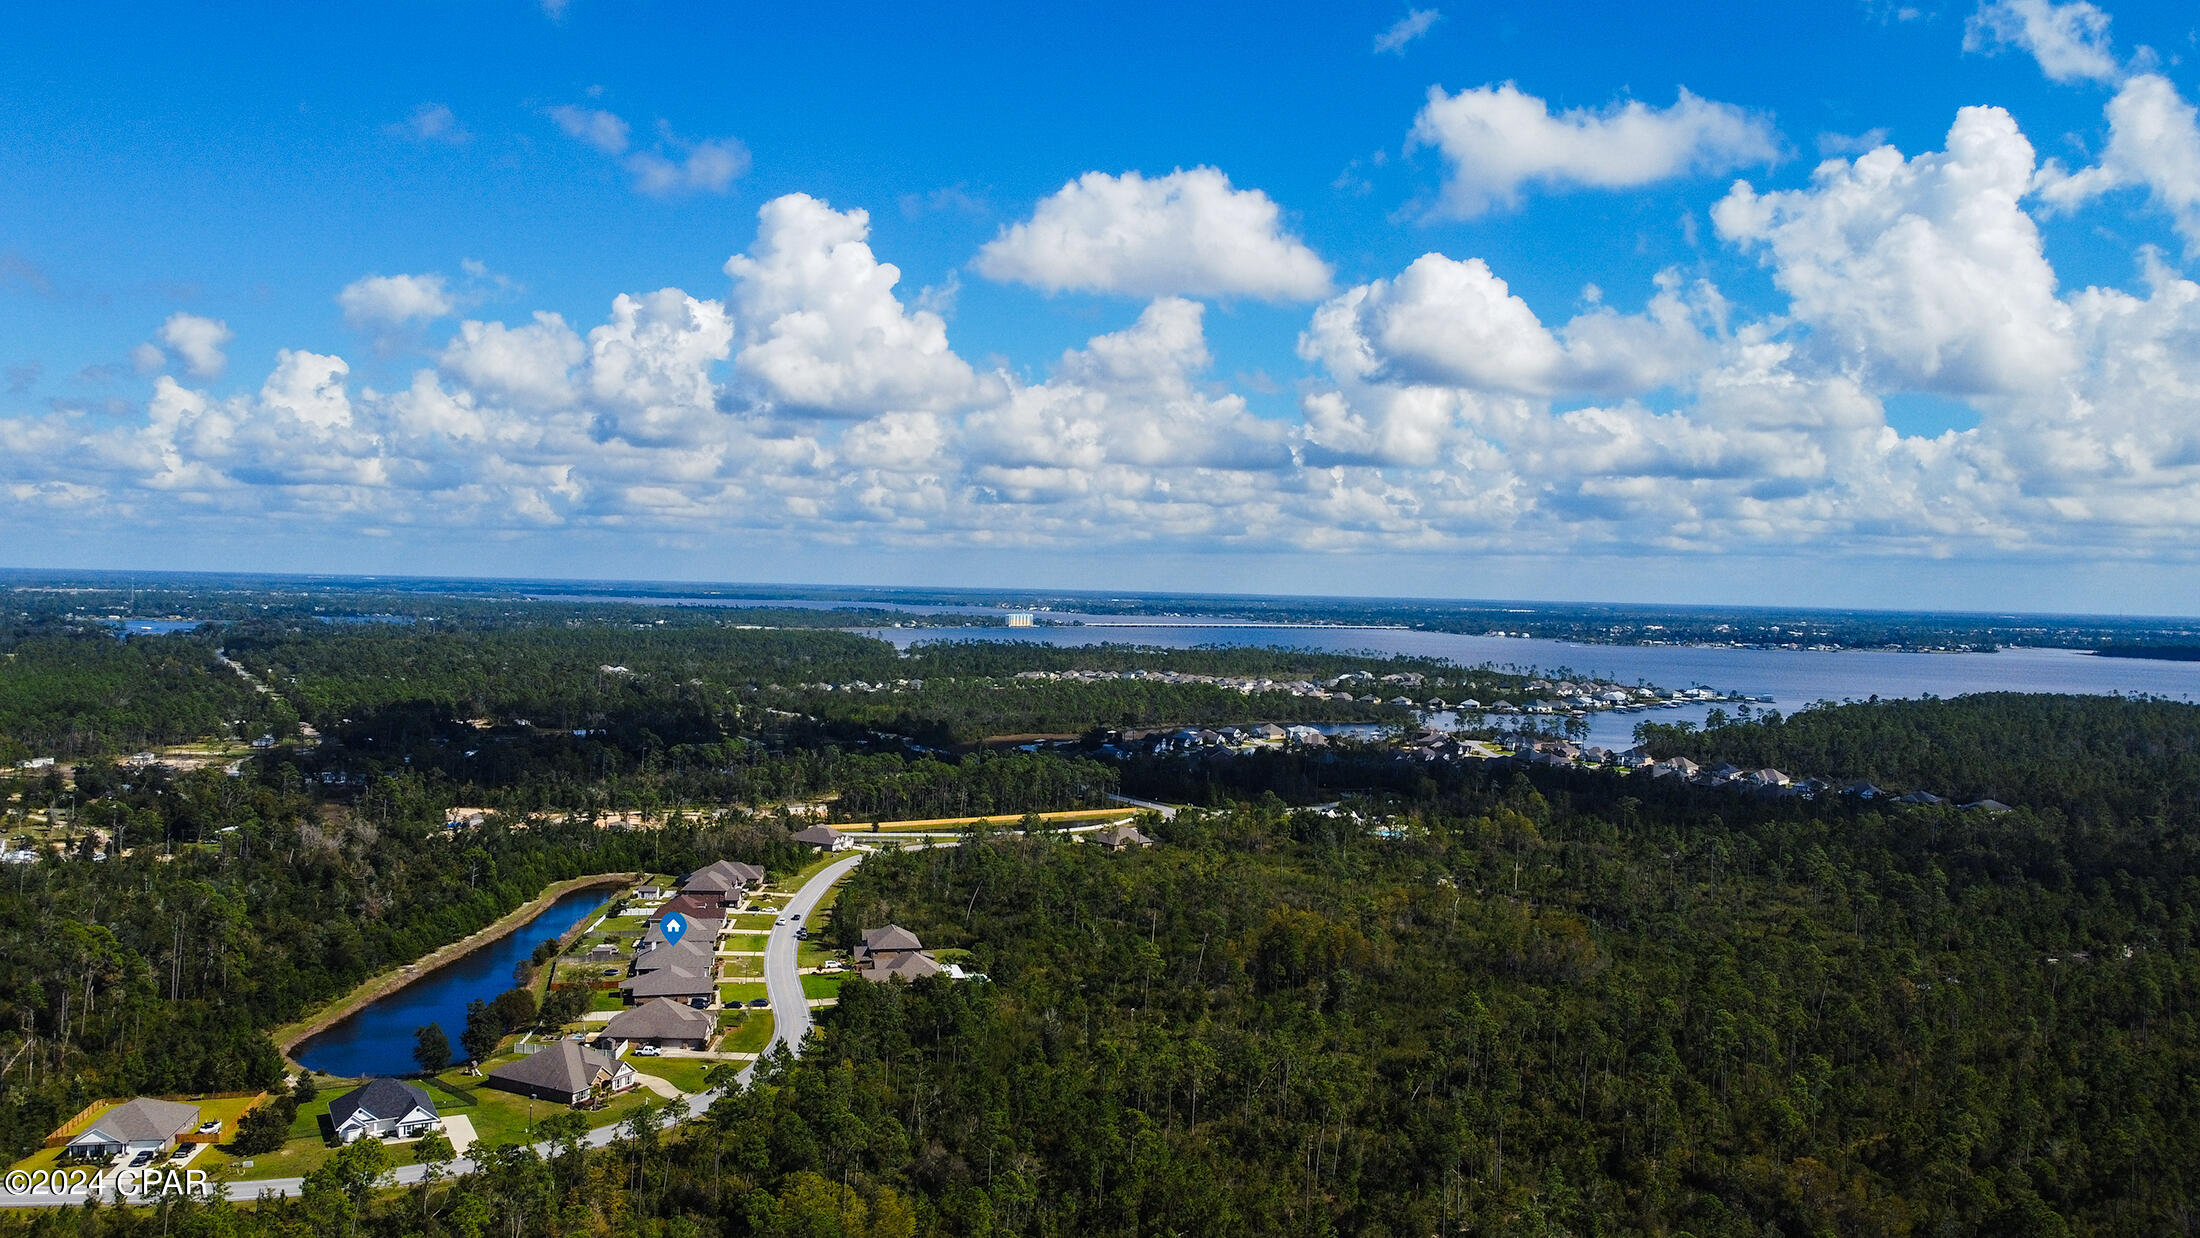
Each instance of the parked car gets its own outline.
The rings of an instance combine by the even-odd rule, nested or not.
[[[768,997],[759,997],[750,1001],[747,1005],[753,1008],[764,1008],[769,1006],[770,1002]]]
[[[794,935],[797,940],[807,940],[809,934],[807,928],[797,929]]]
[[[129,1168],[141,1168],[151,1163],[156,1154],[153,1150],[147,1149],[139,1152],[130,1161]]]
[[[661,1056],[662,1051],[660,1047],[651,1045],[638,1047],[634,1051],[634,1056],[649,1057],[656,1057]]]
[[[196,1158],[206,1145],[198,1143],[186,1143],[178,1146],[169,1158],[170,1165],[175,1166],[187,1165]]]

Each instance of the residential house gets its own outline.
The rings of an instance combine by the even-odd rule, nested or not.
[[[653,922],[672,914],[680,914],[692,922],[698,919],[719,920],[724,918],[726,908],[711,899],[699,895],[681,894],[668,899],[649,915]]]
[[[696,1050],[705,1049],[715,1030],[715,1019],[712,1015],[668,998],[656,998],[645,1004],[619,1013],[604,1026],[604,1034],[613,1039],[657,1046]]]
[[[642,951],[634,959],[631,970],[634,975],[645,975],[672,966],[684,967],[697,975],[708,975],[716,963],[712,946],[691,936],[676,944],[660,946]]]
[[[719,919],[689,916],[687,920],[687,931],[682,935],[681,942],[714,946],[725,922]],[[644,953],[673,944],[663,933],[663,918],[659,917],[651,920],[639,945],[639,952]]]
[[[715,1002],[718,996],[714,966],[700,971],[690,967],[675,964],[632,976],[621,982],[619,987],[629,1003],[639,1004],[654,998],[666,998],[706,1007]]]
[[[1895,802],[1906,805],[1919,806],[1926,806],[1942,804],[1947,802],[1944,798],[1926,791],[1916,791],[1897,798]]]
[[[569,1040],[558,1040],[538,1052],[487,1071],[488,1086],[530,1097],[574,1106],[621,1093],[636,1085],[636,1073],[631,1066],[610,1054]]]
[[[1983,811],[1989,813],[2000,813],[2012,811],[2011,806],[1994,799],[1988,798],[1959,805],[1960,809],[1966,811]]]
[[[393,1078],[376,1078],[332,1101],[327,1116],[329,1128],[338,1142],[347,1144],[368,1136],[383,1139],[412,1139],[441,1126],[436,1103],[425,1090],[414,1084]]]
[[[897,977],[910,981],[926,976],[940,974],[943,969],[931,956],[920,951],[910,951],[876,956],[857,974],[865,980],[885,982]]]
[[[796,843],[820,847],[829,852],[838,852],[852,849],[855,844],[852,838],[826,825],[813,825],[795,833],[790,838]]]
[[[1869,781],[1856,781],[1845,785],[1840,790],[1843,795],[1867,800],[1885,797],[1887,793]]]
[[[737,904],[743,891],[762,885],[765,879],[765,872],[761,868],[736,861],[720,860],[688,875],[680,884],[681,893],[712,903],[721,908]]]
[[[1270,723],[1259,725],[1253,729],[1253,736],[1258,739],[1271,742],[1284,742],[1288,737],[1288,731],[1280,725]]]
[[[1129,824],[1120,824],[1094,832],[1091,836],[1092,841],[1111,852],[1152,845],[1155,841]]]
[[[1687,780],[1692,780],[1699,774],[1700,768],[1696,763],[1684,757],[1671,757],[1656,762],[1650,767],[1654,777],[1675,776]]]
[[[67,1142],[62,1153],[63,1159],[102,1160],[149,1150],[158,1153],[172,1148],[179,1137],[190,1132],[201,1122],[197,1105],[146,1098],[137,1098],[112,1108]]]

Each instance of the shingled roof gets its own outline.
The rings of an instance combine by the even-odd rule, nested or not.
[[[897,975],[911,981],[923,976],[939,974],[943,969],[932,957],[919,951],[894,952],[880,957],[862,972],[863,979],[875,981],[886,981]]]
[[[196,1126],[199,1121],[199,1107],[190,1104],[138,1097],[105,1113],[72,1142],[84,1141],[86,1136],[97,1134],[111,1142],[130,1143],[168,1140]]]
[[[668,1039],[708,1039],[714,1025],[713,1016],[668,998],[658,998],[644,1005],[619,1013],[605,1025],[605,1033],[614,1038],[630,1040]]]
[[[861,944],[871,953],[922,950],[922,943],[916,935],[901,926],[891,924],[885,927],[864,931]]]
[[[622,982],[620,988],[637,998],[652,997],[686,997],[716,995],[715,980],[708,976],[678,965],[671,965],[649,973],[632,977]]]
[[[402,1118],[417,1107],[434,1117],[438,1112],[435,1102],[425,1090],[411,1083],[391,1078],[376,1078],[336,1099],[329,1108],[331,1125],[340,1130],[353,1115],[362,1110],[370,1121]]]
[[[671,966],[683,967],[698,975],[707,974],[714,964],[714,956],[710,948],[689,936],[676,945],[665,945],[644,951],[634,961],[633,970],[636,975],[648,974]]]
[[[611,1055],[566,1039],[531,1055],[491,1069],[487,1074],[493,1078],[570,1095],[576,1095],[591,1088],[599,1075],[616,1076],[621,1063]]]

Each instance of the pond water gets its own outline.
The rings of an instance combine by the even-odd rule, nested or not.
[[[1701,686],[1768,699],[1751,707],[1791,712],[1816,702],[2006,691],[2053,693],[2155,695],[2200,702],[2200,664],[2103,657],[2073,650],[2010,648],[1991,653],[1930,653],[1796,650],[1705,646],[1601,645],[1371,627],[1290,627],[1142,621],[1021,629],[865,629],[901,648],[926,640],[1016,640],[1068,646],[1115,643],[1187,648],[1205,645],[1260,646],[1442,658],[1462,665],[1578,674],[1628,684],[1645,683],[1668,689]],[[1590,715],[1590,743],[1608,746],[1631,745],[1634,726],[1646,721],[1702,723],[1712,704],[1629,713],[1603,712]]]
[[[291,1055],[304,1066],[337,1077],[413,1074],[418,1070],[412,1055],[416,1028],[429,1023],[439,1023],[453,1047],[454,1060],[464,1054],[458,1047],[469,1000],[489,1000],[512,986],[513,968],[547,938],[562,936],[607,900],[611,890],[595,886],[559,896],[548,908],[506,935],[423,975],[401,988],[375,1000],[298,1044]]]

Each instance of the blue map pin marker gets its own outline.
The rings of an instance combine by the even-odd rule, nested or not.
[[[659,929],[669,945],[677,946],[689,928],[683,915],[676,913],[663,917]]]

